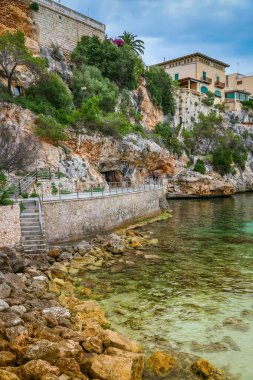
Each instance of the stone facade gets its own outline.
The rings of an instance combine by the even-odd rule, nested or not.
[[[148,216],[160,210],[159,203],[159,199],[164,195],[164,188],[144,192],[142,191],[133,193],[89,199],[75,200],[67,200],[60,202],[53,201],[44,203],[44,220],[46,228],[47,240],[50,244],[58,241],[77,240],[89,235],[108,231],[125,223],[132,221],[141,217]]]
[[[33,19],[38,29],[39,37],[39,42],[42,47],[50,47],[52,44],[60,46],[64,51],[69,53],[73,51],[81,37],[84,35],[91,36],[95,35],[102,39],[105,37],[105,25],[68,8],[51,0],[36,0],[39,4],[39,11],[36,12],[32,12]]]
[[[20,209],[19,205],[13,205],[11,206],[0,206],[0,247],[2,247],[7,246],[12,247],[20,243],[21,238],[20,217]]]

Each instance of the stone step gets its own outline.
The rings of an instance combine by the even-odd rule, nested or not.
[[[32,229],[34,230],[28,229],[30,230],[25,230],[21,229],[22,233],[22,236],[38,236],[40,235],[45,236],[45,232],[43,229],[41,232],[40,228],[36,228],[38,229]]]
[[[45,236],[39,235],[33,235],[29,236],[24,236],[23,235],[22,240],[27,241],[36,241],[45,240],[44,237]]]

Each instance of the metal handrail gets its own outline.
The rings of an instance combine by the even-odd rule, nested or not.
[[[42,215],[43,205],[40,197],[38,194],[38,198],[39,214],[39,222],[40,226],[41,234],[44,235],[43,232],[43,222]]]

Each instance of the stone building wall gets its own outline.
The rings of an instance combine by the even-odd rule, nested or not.
[[[108,231],[121,225],[127,222],[132,221],[141,217],[148,216],[160,210],[159,204],[159,200],[163,195],[164,189],[150,190],[152,191],[131,193],[114,196],[101,197],[92,199],[72,200],[67,200],[60,202],[53,201],[44,203],[44,220],[46,228],[47,240],[51,243],[59,241],[76,240],[81,239],[89,235]]]
[[[15,246],[15,245],[20,243],[21,239],[20,215],[20,208],[18,204],[17,205],[7,206],[0,206],[0,247],[8,246],[11,247]]]
[[[40,46],[49,47],[53,44],[60,46],[65,52],[72,52],[75,47],[76,47],[77,43],[83,35],[91,36],[95,35],[102,39],[105,37],[105,25],[70,9],[60,4],[50,0],[36,0],[39,4],[39,11],[35,12],[32,12],[34,21],[38,29]]]

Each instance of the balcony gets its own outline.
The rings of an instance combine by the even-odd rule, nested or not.
[[[200,80],[202,80],[200,81],[207,84],[211,84],[212,82],[212,78],[204,77],[202,76]]]
[[[216,81],[215,83],[215,87],[222,89],[226,88],[225,87],[225,83],[224,82]]]

